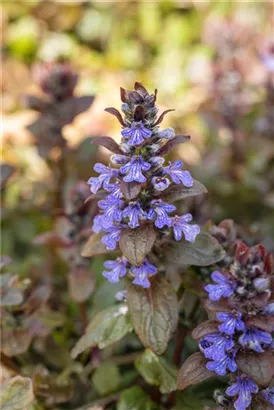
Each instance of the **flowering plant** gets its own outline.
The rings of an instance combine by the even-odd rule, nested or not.
[[[183,169],[183,163],[179,160],[165,164],[164,156],[170,152],[177,144],[187,142],[190,137],[181,135],[175,136],[174,130],[170,128],[160,130],[159,125],[170,110],[166,110],[157,118],[158,109],[155,105],[157,93],[150,95],[141,83],[135,83],[134,91],[121,89],[122,109],[124,117],[114,107],[105,110],[116,116],[122,126],[122,140],[120,146],[109,137],[94,138],[93,142],[104,146],[114,153],[110,158],[111,164],[107,166],[99,163],[95,164],[94,169],[100,176],[90,178],[88,182],[94,195],[101,198],[98,203],[101,212],[94,219],[93,231],[99,234],[98,238],[108,251],[115,251],[119,243],[123,256],[113,261],[106,261],[104,275],[110,282],[115,283],[127,274],[132,278],[133,284],[146,288],[151,287],[151,277],[155,275],[159,266],[157,255],[162,247],[173,241],[180,242],[184,237],[184,243],[194,244],[196,238],[200,233],[200,227],[195,224],[191,224],[192,216],[189,212],[181,215],[176,212],[178,208],[172,203],[186,197],[198,195],[206,192],[205,186],[193,179],[189,171]],[[92,247],[89,242],[84,252],[85,256],[92,256],[96,241],[91,237]],[[221,251],[216,258],[220,257]]]
[[[180,377],[184,378],[185,374],[189,371],[189,363],[201,360],[200,367],[204,369],[203,379],[210,377],[215,373],[221,376],[230,374],[230,384],[224,395],[220,396],[223,403],[227,403],[226,408],[240,410],[250,409],[251,402],[254,408],[273,408],[274,402],[274,391],[270,384],[274,374],[273,340],[274,320],[273,285],[273,258],[261,244],[250,248],[239,240],[236,247],[234,262],[229,267],[221,271],[214,271],[211,276],[215,283],[206,285],[205,289],[208,293],[208,298],[204,304],[210,319],[200,324],[192,333],[194,339],[198,340],[201,352],[189,358],[182,367]]]

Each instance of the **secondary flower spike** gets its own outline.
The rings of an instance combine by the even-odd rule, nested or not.
[[[120,146],[109,137],[97,137],[92,141],[109,149],[113,154],[110,158],[110,164],[106,165],[98,163],[93,168],[99,175],[91,177],[88,182],[92,193],[100,198],[98,205],[100,212],[94,219],[93,231],[97,233],[103,233],[102,242],[107,249],[113,251],[120,245],[123,255],[115,261],[105,261],[105,268],[109,269],[102,274],[111,282],[118,282],[121,277],[128,275],[136,285],[146,288],[150,287],[150,277],[157,274],[157,266],[152,264],[153,245],[162,237],[168,238],[172,241],[185,241],[194,242],[196,237],[200,232],[199,225],[191,224],[192,214],[178,215],[177,207],[168,201],[169,190],[182,186],[185,192],[193,187],[194,181],[188,170],[183,170],[183,163],[179,160],[165,162],[164,156],[179,143],[188,141],[190,137],[176,136],[174,130],[170,128],[160,130],[159,126],[168,110],[158,117],[158,109],[155,104],[157,93],[149,94],[141,83],[135,83],[134,90],[130,91],[121,88],[122,114],[116,108],[109,108],[105,110],[117,117],[122,126]],[[149,232],[148,248],[140,250],[138,256],[130,254],[130,240],[138,240],[139,236],[146,238]],[[145,243],[141,238],[140,243]],[[130,237],[125,239],[126,234]],[[131,234],[135,231],[136,235]]]
[[[268,408],[273,402],[273,391],[271,381],[274,375],[274,341],[273,337],[274,327],[274,296],[273,259],[272,255],[267,253],[262,244],[250,248],[243,243],[239,241],[236,247],[234,260],[230,267],[222,272],[215,271],[211,276],[215,284],[209,284],[204,289],[209,293],[205,306],[211,318],[206,323],[202,323],[194,330],[193,335],[199,342],[200,349],[206,358],[211,360],[206,363],[206,368],[222,376],[230,374],[231,385],[226,389],[226,395],[231,397],[231,403],[236,410],[244,410],[251,409],[250,405],[254,403],[253,409],[257,408],[256,403],[264,401],[264,408]],[[203,334],[199,337],[199,329],[203,329]]]

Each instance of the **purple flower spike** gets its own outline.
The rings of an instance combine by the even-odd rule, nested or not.
[[[143,264],[139,267],[133,267],[131,268],[131,272],[135,277],[135,278],[132,283],[144,287],[142,288],[146,288],[150,287],[150,283],[148,279],[151,276],[157,273],[157,268],[153,265],[148,262],[146,258]]]
[[[196,237],[200,232],[200,227],[197,225],[189,225],[188,222],[189,222],[193,219],[191,214],[184,214],[186,215],[178,216],[176,215],[172,220],[172,226],[174,234],[175,240],[179,242],[182,238],[182,234],[184,234],[185,239],[193,243],[194,242]]]
[[[144,160],[141,156],[133,156],[131,160],[126,164],[120,168],[120,172],[123,174],[128,174],[123,178],[125,182],[132,182],[134,181],[142,183],[146,181],[146,177],[141,173],[147,171],[151,168],[151,164],[145,161]]]
[[[106,191],[112,193],[106,198],[110,198],[111,197],[116,199],[120,199],[122,197],[122,193],[120,189],[120,185],[118,184],[107,184],[105,188]]]
[[[250,379],[245,375],[242,374],[242,375],[238,377],[236,382],[226,389],[226,394],[229,396],[238,396],[237,400],[235,401],[234,406],[236,410],[245,410],[250,406],[252,398],[252,394],[254,394],[258,392],[258,387],[255,382]]]
[[[221,359],[212,361],[207,363],[206,366],[208,370],[215,371],[215,373],[221,376],[223,376],[227,373],[227,369],[228,370],[233,373],[237,370],[237,366],[235,360],[236,350],[234,349],[226,355],[224,355]]]
[[[266,332],[256,328],[252,328],[247,330],[246,331],[246,332],[240,336],[239,341],[239,342],[243,347],[248,348],[256,352],[260,353],[264,352],[264,350],[261,345],[270,345],[272,342],[272,337],[270,333]]]
[[[177,208],[173,205],[169,204],[167,204],[161,200],[152,200],[150,204],[151,208],[148,213],[147,216],[148,219],[153,219],[155,216],[156,218],[154,222],[155,226],[159,228],[160,229],[164,227],[165,226],[170,226],[172,221],[168,214],[169,213],[173,212]]]
[[[102,237],[102,242],[106,247],[109,250],[115,250],[117,246],[117,244],[120,238],[121,232],[121,226],[115,225],[105,230],[109,233]]]
[[[110,180],[114,177],[118,177],[118,171],[112,168],[100,163],[96,163],[94,167],[94,170],[100,174],[102,174],[98,177],[90,177],[87,183],[91,186],[90,188],[92,193],[96,194],[99,189],[100,189],[103,184],[104,189],[108,183],[109,184]]]
[[[173,163],[169,162],[169,165],[163,168],[163,175],[169,175],[174,183],[177,184],[182,184],[187,187],[190,187],[194,184],[193,179],[189,172],[190,171],[181,170],[181,169],[183,165],[182,161],[178,160],[177,160]]]
[[[211,276],[211,278],[218,284],[214,285],[210,284],[206,286],[205,285],[205,289],[209,294],[209,298],[214,301],[217,301],[221,299],[221,297],[225,297],[226,298],[230,297],[233,293],[236,287],[236,283],[229,279],[225,277],[222,273],[218,271],[214,271]]]
[[[152,133],[152,131],[144,127],[143,123],[141,121],[139,122],[133,122],[130,127],[124,128],[121,133],[125,138],[129,138],[127,142],[130,146],[131,145],[137,146],[142,144],[145,140],[146,139],[150,137]]]
[[[170,181],[165,177],[153,177],[152,179],[152,183],[155,189],[155,190],[159,191],[163,191],[164,190],[170,185]]]
[[[200,344],[201,350],[202,350],[206,358],[212,359],[217,361],[222,359],[226,354],[226,353],[234,347],[234,343],[231,337],[230,336],[219,333],[215,332],[217,333],[211,333],[205,336],[202,341],[204,343]]]
[[[105,268],[109,270],[110,271],[103,271],[102,274],[105,278],[107,278],[109,282],[114,283],[120,282],[119,281],[120,277],[122,277],[126,275],[127,268],[128,262],[126,258],[124,257],[120,257],[122,258],[118,258],[114,261],[106,261],[104,264]]]
[[[245,331],[245,325],[243,321],[241,320],[242,314],[239,312],[235,313],[235,314],[227,312],[221,312],[216,314],[216,316],[219,321],[223,322],[222,324],[218,326],[218,327],[220,331],[229,335],[233,335],[236,331],[234,330]]]
[[[122,215],[124,218],[128,218],[128,225],[133,229],[139,226],[139,220],[143,215],[144,217],[144,213],[140,206],[139,202],[132,202],[123,210]]]

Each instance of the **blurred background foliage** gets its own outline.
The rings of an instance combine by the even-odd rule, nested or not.
[[[119,86],[132,89],[134,81],[141,81],[150,92],[157,88],[160,111],[170,108],[177,109],[165,118],[164,126],[175,127],[177,134],[191,134],[191,142],[180,147],[172,155],[181,158],[192,172],[209,190],[208,197],[187,204],[200,224],[212,220],[215,224],[226,218],[232,218],[245,229],[247,241],[251,243],[261,241],[270,250],[274,250],[274,169],[273,136],[273,86],[267,58],[272,58],[268,49],[273,37],[273,2],[197,1],[22,1],[2,1],[2,164],[2,176],[4,183],[2,198],[2,253],[12,257],[11,270],[23,277],[46,275],[50,269],[60,279],[54,279],[62,302],[61,311],[56,299],[52,305],[63,316],[54,318],[52,337],[46,341],[51,345],[50,353],[44,364],[53,370],[53,388],[57,400],[47,398],[46,392],[39,392],[49,408],[65,401],[67,392],[54,378],[69,380],[72,372],[78,374],[83,371],[66,354],[74,343],[67,336],[76,333],[68,319],[77,320],[79,314],[78,305],[68,298],[65,279],[68,269],[61,259],[52,261],[48,256],[49,248],[36,246],[33,241],[37,235],[52,229],[53,212],[50,200],[53,190],[54,177],[48,161],[39,155],[26,126],[35,120],[37,113],[24,107],[23,98],[24,94],[40,94],[32,79],[32,65],[38,61],[52,61],[65,56],[80,75],[76,95],[96,94],[95,101],[88,111],[76,117],[73,123],[64,128],[64,135],[70,148],[67,160],[67,178],[60,190],[64,195],[77,180],[86,180],[93,174],[93,164],[99,160],[107,163],[109,152],[90,145],[90,136],[106,135],[120,139],[120,126],[115,118],[103,111],[105,107],[120,105]],[[115,293],[123,288],[123,284],[112,285],[101,278],[102,260],[98,258],[90,263],[96,279],[96,289],[89,303],[89,314],[111,305],[115,299]],[[101,372],[113,374],[111,392],[129,385],[136,375],[134,370],[127,371],[121,380],[117,364]],[[107,394],[100,384],[100,371],[93,375],[94,390],[90,394],[90,399]],[[34,361],[39,362],[46,345],[36,343]],[[138,340],[131,335],[126,343],[138,348]],[[73,408],[82,401],[76,394],[69,408]],[[37,372],[37,377],[47,378],[47,370]],[[60,355],[60,345],[65,345],[68,350]],[[52,151],[52,158],[58,157],[58,151]],[[22,358],[22,363],[28,362],[29,356]],[[108,357],[112,352],[107,351],[104,355]],[[82,382],[88,372],[81,376]]]

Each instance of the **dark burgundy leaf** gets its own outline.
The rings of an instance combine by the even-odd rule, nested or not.
[[[27,108],[35,110],[40,112],[46,109],[48,105],[48,102],[41,99],[35,96],[31,95],[25,95],[24,97],[23,95],[23,100],[22,102],[23,106],[27,107]]]
[[[274,358],[272,352],[266,351],[262,353],[248,352],[243,351],[238,353],[236,357],[236,363],[240,371],[247,375],[253,380],[261,387],[268,387],[271,380],[274,375]]]
[[[182,185],[183,184],[177,185],[173,184],[168,188],[161,194],[161,198],[165,201],[172,202],[178,201],[188,197],[195,196],[207,193],[208,192],[205,186],[198,181],[194,180],[192,187],[186,187]]]
[[[167,154],[175,148],[178,144],[182,143],[187,142],[190,140],[190,136],[176,135],[172,140],[168,141],[165,145],[161,147],[157,153],[157,155],[162,156],[166,155]]]
[[[112,152],[116,154],[123,154],[123,152],[117,142],[112,139],[111,137],[94,137],[96,138],[92,138],[91,142],[96,145],[100,145],[104,147]]]
[[[150,252],[155,242],[156,238],[156,233],[152,225],[147,225],[134,229],[127,229],[122,231],[119,244],[122,252],[132,265],[138,266],[141,265],[144,260],[145,256]]]
[[[125,124],[121,114],[116,108],[112,107],[109,107],[104,110],[109,113],[110,113],[110,114],[115,116],[117,118],[121,125],[125,126]]]
[[[212,301],[209,299],[207,299],[204,306],[208,313],[213,312],[219,312],[224,311],[224,312],[232,310],[229,308],[227,301],[228,300],[222,299],[219,301]]]
[[[93,102],[95,96],[83,96],[81,97],[72,97],[60,103],[56,103],[56,104],[52,106],[52,110],[53,114],[58,115],[60,126],[64,126],[72,122],[75,117],[80,114],[87,110]]]
[[[122,180],[120,187],[122,193],[127,200],[132,200],[136,198],[139,194],[141,190],[142,184],[135,182],[126,183],[126,182]]]
[[[137,121],[142,121],[144,118],[144,108],[142,106],[138,106],[135,108],[134,115],[134,120]]]
[[[257,316],[247,319],[246,324],[248,326],[254,326],[259,328],[268,332],[273,332],[274,330],[274,316]]]
[[[120,93],[122,102],[126,103],[128,102],[132,103],[137,104],[141,102],[142,102],[142,98],[140,94],[138,92],[134,91],[125,90],[125,89],[121,87],[120,89]]]
[[[169,112],[175,111],[175,109],[170,109],[166,110],[160,115],[158,119],[154,125],[155,126],[160,124],[163,120],[166,114]],[[156,100],[156,97],[155,98]]]
[[[134,87],[134,88],[136,91],[140,91],[144,95],[148,94],[148,92],[144,86],[143,85],[143,84],[139,82],[135,82]]]
[[[177,387],[179,390],[183,390],[190,385],[194,385],[214,376],[215,376],[215,373],[207,369],[205,365],[207,361],[204,356],[201,352],[196,352],[186,359],[179,371],[178,378]]]
[[[193,339],[198,340],[202,338],[206,335],[210,333],[214,333],[214,332],[218,331],[218,322],[213,320],[207,320],[198,325],[192,332],[192,335]]]

